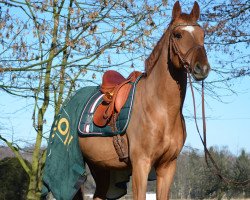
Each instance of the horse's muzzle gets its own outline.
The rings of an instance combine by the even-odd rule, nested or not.
[[[191,72],[193,77],[194,77],[195,80],[199,81],[203,80],[208,76],[210,69],[210,65],[208,63],[203,65],[201,65],[198,61],[192,68]]]

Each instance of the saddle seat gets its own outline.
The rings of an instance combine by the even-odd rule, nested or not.
[[[129,93],[132,87],[132,85],[141,74],[141,72],[135,71],[130,74],[128,78],[124,78],[119,72],[112,70],[108,70],[110,71],[105,72],[102,78],[102,83],[100,87],[100,90],[103,94],[102,101],[95,111],[94,113],[93,120],[96,125],[102,127],[108,125],[115,129],[115,122],[117,118],[129,95]]]
[[[101,90],[104,90],[104,92],[110,89],[112,91],[114,88],[115,87],[120,84],[126,81],[127,79],[124,77],[118,72],[113,70],[108,70],[110,71],[105,72],[103,76],[101,87]]]

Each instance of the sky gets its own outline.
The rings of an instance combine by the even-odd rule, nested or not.
[[[223,102],[216,100],[210,96],[211,94],[206,93],[205,99],[206,99],[207,133],[207,140],[208,146],[216,146],[219,148],[227,147],[234,154],[238,155],[243,148],[250,153],[250,77],[246,77],[235,81],[232,87],[237,93],[222,98]],[[32,145],[34,143],[36,134],[35,133],[32,126],[32,120],[33,102],[27,99],[20,99],[9,95],[0,90],[0,109],[1,113],[0,118],[0,134],[8,139],[23,145],[27,145],[27,143],[22,143],[22,141],[28,141],[28,144]],[[197,132],[195,126],[194,120],[192,119],[193,113],[192,98],[190,94],[190,88],[188,88],[184,109],[184,116],[186,116],[187,139],[185,145],[202,150],[203,148]],[[201,104],[198,91],[195,95],[197,103],[198,116],[201,116]],[[45,126],[48,134],[52,122],[53,116],[47,115],[46,118],[47,122]],[[208,55],[211,67],[216,64],[214,55],[217,52],[210,52]],[[212,70],[206,81],[212,80],[215,76],[214,72]],[[128,71],[122,69],[122,73],[125,75]],[[201,129],[202,121],[198,120]],[[140,65],[135,63],[135,68]],[[219,93],[223,96],[223,91]],[[247,48],[245,52],[250,51]],[[226,90],[224,95],[227,95]],[[0,145],[3,144],[0,140]],[[141,70],[142,66],[138,69]]]
[[[244,149],[248,152],[250,152],[250,108],[249,104],[250,100],[250,78],[247,77],[242,79],[241,83],[236,84],[235,87],[237,88],[238,94],[223,98],[225,103],[216,100],[212,98],[205,94],[206,104],[205,103],[207,121],[206,119],[207,131],[207,140],[208,146],[217,146],[220,150],[224,147],[228,147],[231,152],[237,155],[240,154],[241,150]],[[186,124],[188,136],[187,135],[186,145],[195,148],[202,149],[202,145],[195,127],[194,119],[186,119]],[[191,100],[190,89],[185,101],[184,115],[193,116],[193,106]],[[199,101],[195,104],[197,104],[199,116],[199,120],[198,121],[201,133],[202,133],[201,108],[201,101]],[[196,93],[196,97],[200,94]]]

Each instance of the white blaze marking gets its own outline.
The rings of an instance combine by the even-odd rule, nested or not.
[[[193,37],[193,34],[194,30],[195,30],[193,26],[184,26],[186,27],[182,27],[181,30],[183,30],[188,31]]]

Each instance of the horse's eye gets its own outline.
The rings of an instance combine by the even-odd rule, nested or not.
[[[175,38],[180,39],[182,38],[182,35],[179,33],[175,33],[174,36]]]

